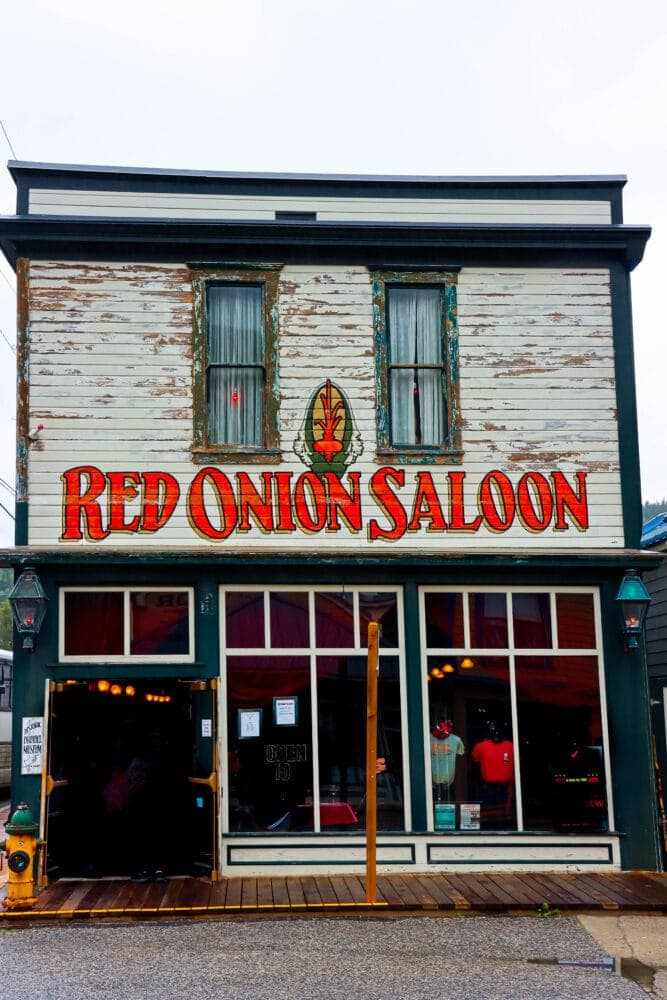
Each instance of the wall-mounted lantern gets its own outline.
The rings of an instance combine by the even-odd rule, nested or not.
[[[9,595],[9,599],[18,633],[23,636],[23,648],[32,651],[34,647],[34,637],[39,634],[46,612],[46,604],[48,599],[35,570],[31,568],[25,568]]]
[[[636,570],[627,570],[620,585],[616,598],[617,605],[620,613],[621,632],[624,638],[626,651],[637,649],[639,645],[639,639],[643,632],[644,624],[651,598]]]

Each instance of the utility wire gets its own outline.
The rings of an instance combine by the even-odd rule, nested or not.
[[[15,522],[15,518],[13,514],[0,502],[0,508]]]
[[[5,335],[1,328],[0,329],[0,335],[14,354],[16,353],[14,345],[12,345]]]
[[[15,489],[7,481],[0,477],[0,485],[4,487],[7,490],[13,495],[15,495]]]
[[[16,290],[12,284],[11,283],[9,279],[5,274],[4,271],[0,270],[0,274],[14,295],[16,295]]]
[[[4,135],[11,152],[14,159],[17,159],[17,157],[4,125],[4,124],[0,118],[0,126]]]

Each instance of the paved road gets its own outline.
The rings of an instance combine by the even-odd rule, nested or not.
[[[5,928],[0,935],[0,995],[3,1000],[191,1000],[303,1000],[440,1000],[474,1000],[515,998],[519,1000],[604,1000],[640,1000],[648,995],[635,983],[600,969],[555,964],[557,959],[575,962],[600,962],[605,953],[574,918],[542,919],[535,917],[492,916],[396,918],[360,918],[356,918],[259,920],[228,919],[150,923],[68,923]]]

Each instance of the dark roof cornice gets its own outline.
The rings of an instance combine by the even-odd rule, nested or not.
[[[0,247],[13,267],[18,257],[37,258],[215,262],[239,259],[302,261],[309,259],[321,262],[344,259],[375,266],[415,263],[451,265],[505,262],[602,265],[614,259],[632,270],[641,260],[651,231],[649,226],[604,225],[388,223],[384,222],[220,221],[169,219],[103,218],[23,215],[0,218]]]

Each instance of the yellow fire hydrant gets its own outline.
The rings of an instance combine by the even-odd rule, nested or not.
[[[0,848],[6,852],[8,859],[8,896],[2,902],[5,909],[27,909],[32,907],[37,900],[35,889],[34,865],[40,841],[37,835],[38,825],[26,803],[21,803],[4,826],[9,836],[0,843]]]

